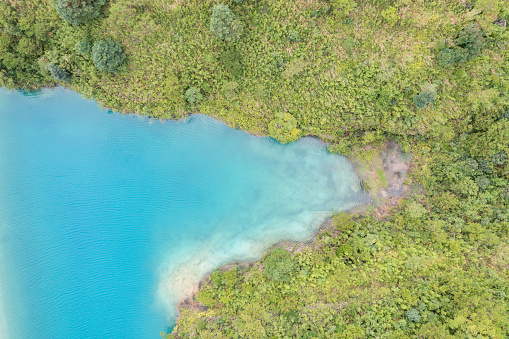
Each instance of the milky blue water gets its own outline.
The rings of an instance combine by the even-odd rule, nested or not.
[[[200,278],[221,265],[234,261],[258,259],[266,248],[281,240],[309,240],[321,223],[335,211],[346,210],[365,201],[352,167],[344,158],[329,154],[323,144],[313,138],[305,138],[289,145],[282,145],[269,138],[256,137],[227,127],[218,121],[205,116],[195,115],[183,121],[155,121],[133,115],[111,114],[75,93],[61,89],[44,91],[32,96],[0,89],[0,338],[156,338],[175,321],[175,303],[193,291]]]

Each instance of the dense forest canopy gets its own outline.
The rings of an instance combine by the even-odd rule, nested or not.
[[[196,111],[216,117],[235,128],[272,136],[285,144],[305,135],[315,135],[328,143],[330,150],[358,157],[369,163],[387,140],[394,140],[415,156],[409,182],[418,194],[399,203],[390,216],[381,220],[369,211],[362,216],[337,216],[334,229],[321,232],[314,247],[292,253],[279,250],[247,268],[214,273],[197,296],[201,309],[184,309],[174,335],[179,337],[226,338],[290,337],[311,338],[418,337],[509,338],[509,185],[509,2],[505,0],[300,0],[188,1],[144,0],[77,1],[69,0],[0,0],[0,85],[10,88],[34,88],[62,83],[112,109],[163,118],[180,118]]]

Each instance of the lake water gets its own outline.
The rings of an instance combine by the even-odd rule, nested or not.
[[[43,91],[32,95],[0,89],[0,338],[159,338],[159,332],[170,329],[176,317],[175,305],[207,273],[227,262],[258,259],[266,248],[281,240],[307,241],[333,211],[346,210],[366,201],[356,176],[346,158],[329,154],[323,144],[311,137],[283,146],[270,138],[257,137],[230,128],[207,116],[195,115],[178,122],[152,120],[134,115],[111,114],[73,92],[61,89]]]

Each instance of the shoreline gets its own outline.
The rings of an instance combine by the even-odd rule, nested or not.
[[[355,156],[343,156],[354,166],[354,171],[361,180],[363,184],[374,176],[379,174],[378,170],[383,170],[386,180],[386,184],[382,187],[373,187],[369,190],[366,190],[369,200],[366,204],[360,205],[344,212],[356,216],[360,216],[372,212],[376,218],[381,219],[385,218],[389,215],[389,211],[398,206],[401,199],[413,193],[411,187],[405,183],[412,161],[412,157],[402,153],[400,146],[397,143],[390,141],[381,146],[377,151],[376,155],[382,163],[376,161],[369,164]],[[257,265],[266,253],[277,247],[283,248],[293,253],[297,253],[306,247],[311,247],[317,245],[318,235],[332,228],[333,226],[333,217],[330,217],[318,227],[310,240],[306,242],[282,241],[275,244],[266,249],[260,259],[252,262],[243,261],[237,262],[232,262],[215,269],[224,272],[239,266],[245,269],[253,265]],[[200,302],[196,300],[196,295],[201,288],[205,283],[210,282],[212,271],[200,280],[197,286],[188,289],[193,291],[191,296],[184,299],[175,305],[178,316],[174,323],[177,325],[182,309],[188,309],[196,311],[201,311],[207,309]],[[381,164],[381,168],[377,167]]]

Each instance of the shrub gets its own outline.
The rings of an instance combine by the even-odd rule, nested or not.
[[[480,176],[475,178],[475,182],[479,187],[481,190],[485,190],[490,184],[491,182],[489,178],[485,176]]]
[[[243,71],[243,67],[241,63],[241,54],[234,48],[228,48],[219,56],[219,60],[224,67],[227,68],[231,75],[236,78],[242,76]]]
[[[184,95],[186,99],[189,103],[193,104],[202,100],[203,98],[199,88],[193,87],[191,87],[187,89]]]
[[[92,48],[91,42],[87,39],[88,40],[82,40],[78,42],[75,44],[75,48],[78,54],[84,56],[90,55]]]
[[[414,95],[413,99],[415,104],[418,108],[422,108],[426,107],[429,103],[434,102],[436,98],[436,93],[433,91],[428,89],[423,91],[419,94],[418,95]]]
[[[294,270],[294,264],[292,256],[290,252],[281,248],[277,247],[272,250],[270,254],[263,259],[263,263],[265,268],[265,272],[269,278],[278,281],[289,281],[291,278],[291,274]]]
[[[283,113],[276,115],[275,119],[270,122],[268,126],[269,135],[282,143],[286,143],[294,141],[300,133],[300,131],[297,127],[297,123],[295,118],[291,114],[287,113]]]
[[[395,25],[399,19],[398,11],[395,7],[391,6],[390,5],[387,9],[383,10],[381,14],[382,16],[387,22],[391,27]]]
[[[105,4],[105,0],[57,0],[57,4],[56,9],[58,13],[63,19],[67,21],[73,25],[79,25],[85,22],[93,19],[99,16],[101,11],[102,6]]]
[[[406,311],[406,315],[409,320],[413,322],[417,322],[421,319],[420,314],[418,310],[414,308],[410,309],[411,310]]]
[[[507,156],[504,151],[497,153],[493,155],[492,160],[493,164],[498,165],[504,165],[507,160]]]
[[[92,57],[94,64],[96,68],[102,71],[107,71],[111,73],[115,73],[117,69],[122,63],[126,57],[120,45],[108,38],[107,40],[100,40],[95,42],[92,48]]]
[[[211,17],[210,30],[218,39],[223,40],[230,42],[236,41],[242,33],[243,29],[243,25],[236,17],[227,5],[219,4],[214,6],[213,13]]]
[[[52,77],[56,80],[60,82],[69,82],[71,77],[69,73],[59,66],[54,64],[48,64],[48,69],[50,72]]]
[[[455,61],[456,57],[454,50],[447,48],[440,51],[437,56],[437,60],[440,67],[448,68],[452,67]]]
[[[500,117],[500,119],[502,119],[509,120],[509,109],[507,110],[505,110]]]
[[[288,39],[293,42],[301,41],[301,39],[299,33],[299,32],[294,29],[291,29],[289,30]]]
[[[477,25],[472,24],[465,27],[459,34],[456,45],[461,48],[456,55],[456,61],[461,62],[466,61],[472,59],[478,55],[485,46],[485,40],[482,32]]]

